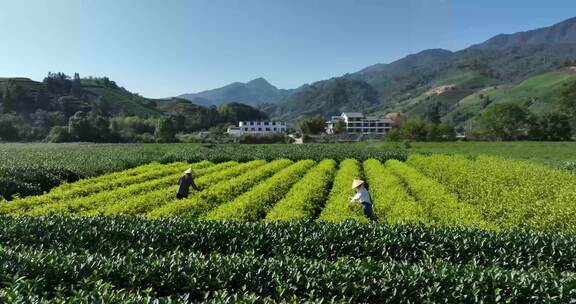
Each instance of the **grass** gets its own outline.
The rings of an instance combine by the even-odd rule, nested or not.
[[[554,167],[558,167],[569,161],[576,162],[576,142],[543,142],[519,141],[517,142],[416,142],[410,143],[407,149],[410,153],[430,153],[453,154],[462,154],[472,156],[476,156],[482,154],[495,155],[514,159],[525,160],[546,164]],[[370,142],[361,144],[371,148],[387,149],[395,147],[402,148],[406,148],[404,144],[400,143],[382,142]]]

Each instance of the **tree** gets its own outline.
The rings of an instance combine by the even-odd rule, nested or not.
[[[335,124],[334,129],[335,134],[341,134],[346,133],[346,124],[343,120],[339,119]]]
[[[314,135],[321,134],[325,129],[325,120],[322,116],[318,115],[313,117],[300,120],[299,125],[300,128],[303,134],[316,134]]]
[[[391,141],[398,141],[404,139],[404,137],[402,133],[400,128],[396,128],[392,129],[385,134],[385,139]]]
[[[439,130],[438,125],[437,123],[430,122],[426,122],[424,126],[426,133],[425,139],[428,141],[434,141],[441,140],[441,134],[439,134]]]
[[[111,108],[111,107],[108,101],[100,96],[93,101],[91,105],[91,112],[97,115],[103,116],[106,117],[110,116]]]
[[[3,93],[2,104],[2,113],[10,113],[13,109],[13,102],[12,97],[10,93],[10,90],[8,86],[6,86]]]
[[[239,103],[229,103],[217,107],[217,111],[221,118],[221,122],[232,123],[236,123],[240,121],[265,120],[269,117],[263,112],[259,110],[248,105],[243,104]]]
[[[76,98],[80,98],[82,94],[81,85],[81,81],[80,77],[78,73],[75,73],[72,81],[70,87],[70,95],[76,97]]]
[[[47,111],[41,109],[37,109],[35,112],[30,114],[29,116],[31,121],[34,126],[43,128],[47,128],[51,126],[51,120],[49,115]]]
[[[110,118],[110,127],[112,134],[118,135],[123,141],[127,142],[142,141],[141,138],[149,142],[149,138],[153,138],[157,122],[155,118],[150,118],[146,119],[134,116],[132,117],[114,117]]]
[[[482,107],[483,109],[488,107],[493,101],[490,96],[481,94],[480,98],[482,101]]]
[[[55,143],[69,142],[74,140],[73,139],[69,132],[67,127],[63,126],[54,126],[50,131],[45,140],[45,141]]]
[[[63,96],[58,99],[58,106],[60,111],[63,112],[66,117],[70,117],[78,112],[90,112],[90,106],[81,100],[75,97],[69,96]]]
[[[401,128],[401,137],[405,139],[420,140],[425,140],[429,131],[426,128],[426,124],[422,120],[417,118],[413,118],[406,121]]]
[[[480,124],[487,135],[500,140],[513,140],[526,135],[530,127],[530,113],[527,108],[511,103],[502,103],[493,105],[483,112],[479,119]]]
[[[571,121],[572,127],[576,130],[576,81],[567,85],[563,91],[562,90],[562,95],[560,101],[560,108],[568,117]]]
[[[109,121],[105,118],[101,116],[92,114],[90,115],[84,112],[80,111],[69,118],[68,129],[71,136],[75,139],[80,141],[95,142],[106,142],[110,140],[111,134],[109,127]]]
[[[176,135],[177,132],[174,120],[172,117],[164,117],[159,119],[156,127],[155,134],[154,134],[158,142],[177,142]]]
[[[431,122],[435,124],[436,124],[440,123],[441,117],[440,109],[440,105],[437,101],[428,105],[426,111],[426,119]]]
[[[68,129],[71,136],[77,140],[82,141],[95,141],[90,119],[86,113],[82,111],[79,111],[69,118]]]
[[[569,140],[571,136],[572,130],[570,124],[570,119],[566,114],[558,112],[548,113],[540,117],[534,118],[533,126],[530,131],[530,136],[532,139],[543,140],[549,140],[558,141]]]
[[[91,124],[93,137],[93,141],[98,142],[108,142],[112,141],[114,142],[117,140],[112,140],[111,134],[109,126],[109,121],[107,118],[97,115],[92,114],[89,117]]]
[[[19,129],[17,127],[19,118],[12,114],[2,114],[0,117],[0,140],[9,141],[15,141],[20,139]]]
[[[455,127],[452,125],[448,123],[442,123],[437,126],[437,131],[440,136],[442,140],[451,140],[455,139],[456,135]]]
[[[43,88],[41,86],[38,90],[38,91],[34,98],[34,108],[37,109],[47,109],[49,106],[49,101]]]
[[[53,93],[62,94],[62,95],[70,93],[72,83],[69,76],[63,73],[53,73],[49,72],[47,77],[45,77],[43,81],[47,87],[49,92]]]

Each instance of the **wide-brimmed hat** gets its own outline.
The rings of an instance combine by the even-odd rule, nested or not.
[[[188,168],[188,169],[184,171],[184,174],[189,174],[194,175],[195,173],[193,169],[192,168]]]
[[[364,184],[364,181],[360,180],[353,180],[352,184],[352,188],[354,189]]]

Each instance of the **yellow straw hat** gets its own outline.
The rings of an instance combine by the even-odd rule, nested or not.
[[[364,181],[360,180],[353,180],[352,184],[352,188],[354,189],[364,184]]]
[[[186,174],[189,174],[194,175],[195,173],[193,169],[191,168],[189,168],[183,172]]]

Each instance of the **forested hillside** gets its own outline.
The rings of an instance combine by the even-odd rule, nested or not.
[[[476,121],[486,108],[496,104],[512,102],[518,105],[524,105],[535,115],[539,116],[558,110],[562,89],[576,81],[576,17],[551,27],[521,33],[498,36],[484,43],[456,52],[440,49],[426,50],[387,64],[375,64],[357,72],[304,86],[290,96],[283,102],[265,107],[266,111],[274,117],[293,119],[319,114],[325,116],[336,115],[345,110],[381,114],[393,111],[400,111],[426,120],[431,115],[439,116],[443,121],[462,128]]]
[[[103,142],[170,142],[177,141],[177,133],[189,133],[214,128],[219,133],[229,124],[235,123],[239,120],[262,119],[268,116],[262,112],[244,104],[228,104],[217,107],[203,107],[181,99],[150,99],[131,92],[106,77],[98,78],[82,78],[76,73],[72,78],[63,73],[50,73],[40,82],[25,78],[0,78],[0,141],[48,141],[55,142],[78,141]]]

